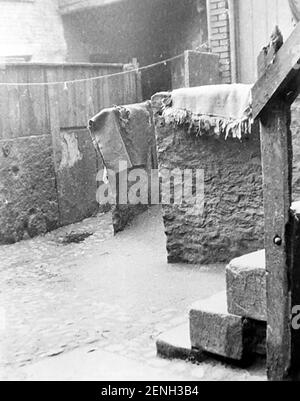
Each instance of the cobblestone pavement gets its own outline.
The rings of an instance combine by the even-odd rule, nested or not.
[[[153,208],[141,216],[125,231],[113,238],[110,214],[100,215],[80,223],[60,229],[45,236],[12,245],[0,247],[0,285],[1,291],[0,326],[2,359],[1,366],[3,380],[17,378],[19,370],[35,362],[46,360],[80,347],[88,347],[90,351],[100,350],[144,363],[153,368],[168,370],[170,377],[205,380],[221,380],[230,379],[239,380],[264,379],[263,369],[259,366],[248,372],[212,361],[206,361],[200,365],[179,361],[168,361],[156,357],[155,340],[159,334],[185,321],[189,305],[197,300],[205,298],[224,289],[224,266],[209,267],[170,265],[166,263],[165,241],[159,208]],[[73,233],[92,233],[84,242],[65,244],[65,239]]]

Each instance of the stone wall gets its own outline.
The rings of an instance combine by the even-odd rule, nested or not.
[[[43,136],[26,137],[0,141],[0,243],[13,243],[22,239],[44,233],[59,226],[59,212],[52,147],[51,135],[41,135]]]
[[[64,31],[61,17],[58,12],[58,5],[57,0],[23,0],[21,1],[0,1],[0,57],[29,56],[33,62],[61,62],[65,61],[67,50],[66,42],[64,36]]]
[[[96,179],[97,171],[101,169],[101,162],[97,156],[87,130],[80,129],[71,131],[61,130],[59,138],[54,144],[51,135],[47,134],[3,140],[0,140],[0,244],[7,243],[12,243],[48,232],[58,227],[73,223],[89,217],[99,209],[96,199],[97,183]]]
[[[214,137],[198,137],[188,134],[187,129],[170,126],[166,125],[163,117],[155,113],[155,119],[158,153],[159,169],[203,169],[205,182],[205,197],[204,212],[201,216],[196,209],[187,205],[163,205],[163,213],[167,242],[168,260],[172,263],[183,262],[203,264],[207,263],[228,262],[233,258],[263,248],[264,244],[263,234],[264,228],[261,159],[259,133],[257,128],[249,138],[243,140],[218,138]]]

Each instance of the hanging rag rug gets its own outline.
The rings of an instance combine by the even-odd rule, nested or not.
[[[128,169],[138,166],[148,166],[152,163],[157,164],[155,160],[156,150],[155,137],[151,106],[150,102],[139,103],[126,106],[115,106],[111,108],[104,109],[98,114],[90,120],[89,125],[90,132],[93,139],[94,145],[101,155],[104,164],[106,168],[118,173],[122,170],[122,164]]]
[[[109,183],[112,188],[112,192],[115,197],[115,203],[112,209],[113,223],[115,233],[123,230],[134,217],[136,215],[144,211],[147,205],[141,204],[131,204],[123,196],[128,194],[119,195],[122,190],[123,186],[120,186],[119,180],[126,179],[126,187],[128,184],[128,192],[132,183],[127,182],[127,176],[122,174],[141,167],[150,175],[151,169],[157,169],[156,145],[152,111],[150,102],[139,103],[126,106],[116,106],[103,110],[89,121],[89,128],[94,145],[101,157],[104,166],[103,183]],[[144,190],[149,191],[148,187]]]
[[[230,85],[214,85],[179,89],[172,92],[165,102],[163,110],[163,116],[166,124],[173,124],[179,126],[184,126],[188,128],[188,132],[197,136],[208,135],[215,135],[242,139],[243,136],[250,134],[253,121],[252,116],[252,100],[251,95],[252,85],[236,84]]]

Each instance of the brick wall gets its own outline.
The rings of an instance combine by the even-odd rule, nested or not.
[[[64,31],[61,17],[58,12],[58,4],[57,0],[34,0],[0,1],[0,57],[4,58],[16,56],[32,56],[31,61],[38,62],[61,62],[65,61],[66,53],[66,44],[64,36]]]
[[[210,28],[210,36],[211,46],[212,52],[218,54],[220,57],[220,65],[223,83],[231,83],[231,73],[230,40],[229,18],[228,9],[228,2],[220,0],[209,0],[208,16]]]

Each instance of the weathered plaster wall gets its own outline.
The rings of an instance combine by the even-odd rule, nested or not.
[[[57,0],[25,0],[23,1],[0,1],[0,57],[21,56],[32,56],[31,61],[38,62],[61,62],[65,61],[67,50],[62,21],[62,19],[58,11],[58,4]]]
[[[188,134],[186,129],[166,126],[163,117],[156,116],[156,130],[158,151],[159,169],[203,169],[205,180],[205,202],[203,215],[199,214],[197,210],[187,205],[163,205],[163,212],[167,244],[168,258],[169,262],[207,263],[228,262],[235,257],[264,247],[263,235],[264,231],[262,181],[260,145],[258,130],[247,140],[228,139],[208,137],[197,138]]]

